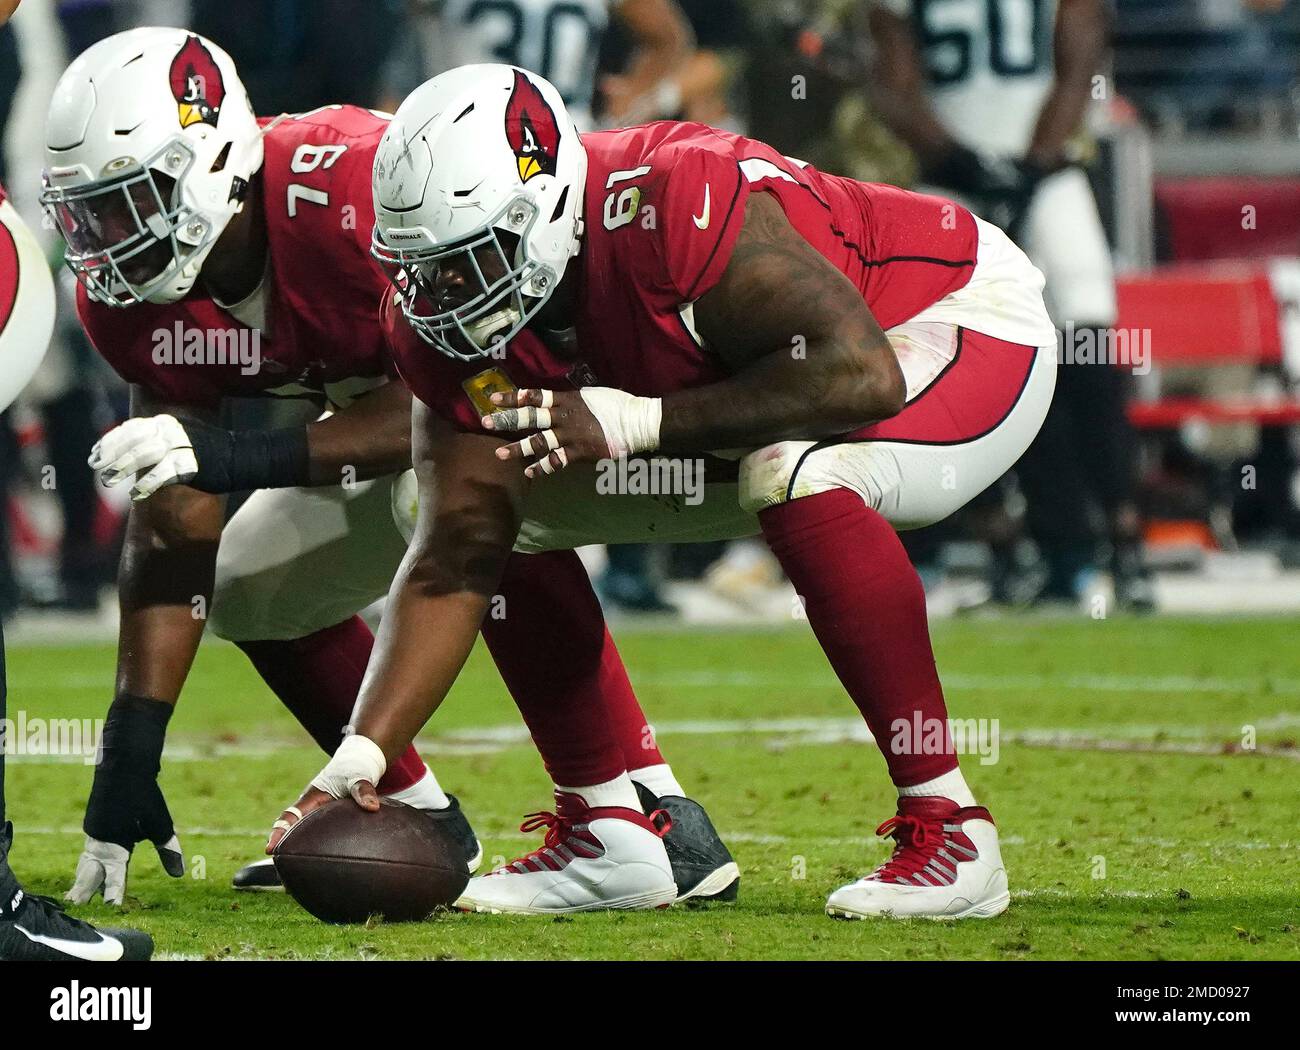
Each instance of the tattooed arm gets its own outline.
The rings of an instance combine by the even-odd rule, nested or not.
[[[720,282],[695,304],[695,326],[706,343],[736,374],[721,382],[668,395],[664,398],[659,447],[667,452],[759,445],[792,438],[816,438],[842,433],[896,414],[903,406],[906,391],[896,356],[858,289],[791,227],[782,209],[770,195],[755,192],[747,201],[744,225]]]
[[[323,771],[274,825],[266,852],[272,853],[289,828],[305,815],[331,799],[351,795],[360,806],[374,812],[380,805],[375,788],[390,762],[403,752],[446,697],[472,648],[517,536],[526,484],[517,471],[492,458],[498,441],[488,435],[459,433],[418,399],[412,402],[412,457],[420,491],[415,536],[394,578],[373,653],[351,719],[352,730]]]
[[[905,402],[905,384],[896,356],[859,290],[792,228],[778,202],[763,192],[748,197],[742,230],[719,283],[694,303],[696,331],[735,374],[721,381],[649,399],[599,387],[575,393],[531,390],[492,395],[502,409],[483,420],[490,431],[533,430],[540,432],[495,450],[500,459],[543,457],[525,469],[528,476],[553,472],[572,462],[643,451],[692,452],[763,445],[794,438],[813,439],[845,433],[900,412]]]

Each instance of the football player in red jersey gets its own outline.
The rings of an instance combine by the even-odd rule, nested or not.
[[[899,794],[898,811],[878,829],[897,840],[892,858],[866,877],[831,894],[826,909],[836,915],[992,916],[1010,899],[994,824],[961,775],[928,636],[923,592],[894,529],[926,525],[954,511],[1004,472],[1028,446],[1050,403],[1055,371],[1054,332],[1042,305],[1042,277],[1005,235],[951,202],[823,174],[754,141],[698,125],[666,123],[579,136],[553,87],[511,67],[479,66],[449,72],[425,84],[402,104],[375,157],[376,254],[391,267],[402,311],[417,338],[398,348],[398,368],[416,391],[414,453],[421,486],[420,528],[394,590],[349,735],[314,785],[376,806],[372,784],[423,724],[455,677],[516,536],[522,504],[577,465],[643,453],[693,456],[720,449],[739,459],[739,495],[797,589],[817,638],[880,745]],[[485,910],[525,910],[557,876],[537,853],[470,883],[462,905]],[[584,821],[579,805],[554,817],[547,843]],[[475,393],[486,390],[492,407],[474,430]]]
[[[119,675],[85,819],[87,842],[69,898],[122,900],[130,854],[137,841],[152,841],[170,875],[184,874],[180,845],[157,779],[166,728],[207,621],[248,655],[263,678],[328,753],[338,744],[359,688],[373,640],[357,613],[386,592],[406,547],[390,510],[395,477],[410,466],[410,394],[393,376],[375,312],[388,283],[370,258],[372,157],[388,118],[353,106],[333,106],[291,117],[256,119],[230,58],[212,43],[181,30],[149,28],[122,33],[92,47],[69,67],[56,90],[49,118],[45,202],[67,241],[67,262],[81,280],[79,315],[95,347],[132,386],[133,418],[101,439],[90,460],[109,484],[134,478],[132,507],[120,576]],[[544,710],[556,689],[608,703],[609,732],[654,795],[682,793],[650,736],[577,555],[565,551],[515,559],[502,581],[501,616],[486,618],[482,628],[508,684],[530,710]],[[482,851],[458,806],[410,746],[389,767],[378,790],[450,824],[473,870]],[[221,410],[242,397],[277,397],[297,415],[277,430],[226,430]],[[537,594],[567,607],[580,640],[549,682],[529,677],[538,647],[559,651],[551,607],[538,609]],[[237,875],[239,888],[276,888],[275,871],[268,860]],[[251,490],[253,494],[226,524],[224,494]],[[665,892],[674,900],[680,889],[668,873]],[[729,887],[685,887],[706,896]]]

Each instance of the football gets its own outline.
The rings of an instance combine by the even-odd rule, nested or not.
[[[429,819],[422,811],[385,799],[376,813],[365,812],[348,799],[332,801],[307,814],[280,843],[273,860],[288,894],[313,916],[325,922],[339,924],[366,922],[373,915],[391,922],[422,921],[437,909],[449,907],[464,891],[469,877],[461,850],[438,822]]]

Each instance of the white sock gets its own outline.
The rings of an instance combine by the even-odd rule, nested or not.
[[[898,788],[900,797],[940,796],[948,798],[961,807],[976,806],[976,801],[965,780],[959,767],[951,771],[931,780],[909,787]]]
[[[386,797],[417,809],[438,810],[447,808],[451,801],[441,788],[433,773],[426,765],[424,776],[414,784],[402,790],[388,794]]]
[[[632,809],[640,814],[641,809],[634,785],[625,771],[614,779],[601,784],[581,787],[565,787],[556,785],[555,792],[573,794],[582,798],[588,807],[593,808],[615,807]]]
[[[661,763],[630,771],[630,776],[633,781],[649,789],[656,797],[671,796],[685,797],[685,792],[675,777],[671,768],[667,763]]]

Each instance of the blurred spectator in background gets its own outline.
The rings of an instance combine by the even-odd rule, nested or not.
[[[220,43],[232,56],[259,113],[302,112],[323,105],[341,102],[374,107],[380,98],[382,69],[399,35],[405,31],[403,0],[192,0],[189,28]]]
[[[133,24],[135,16],[140,13],[134,10],[134,4],[117,2],[113,0],[58,0],[57,13],[65,44],[65,54],[75,56],[99,40]]]
[[[539,73],[555,84],[580,127],[594,127],[593,108],[601,46],[612,23],[628,35],[629,49],[615,76],[606,79],[603,104],[617,123],[626,123],[624,115],[657,110],[666,99],[671,104],[676,99],[675,78],[690,55],[692,33],[675,0],[508,0],[498,3],[482,3],[475,0],[407,0],[410,28],[384,75],[386,107],[393,110],[421,82],[448,69],[467,64],[504,62]]]
[[[1098,537],[1091,513],[1103,516],[1117,601],[1125,607],[1145,608],[1151,605],[1150,581],[1141,560],[1141,525],[1134,500],[1136,439],[1125,417],[1125,373],[1108,361],[1075,362],[1074,349],[1084,341],[1105,348],[1117,312],[1109,248],[1082,162],[1087,155],[1080,137],[1097,78],[1103,70],[1110,18],[1106,0],[1058,0],[1054,16],[1000,21],[995,0],[949,0],[940,6],[920,0],[878,0],[869,16],[878,54],[874,80],[881,114],[916,153],[924,182],[999,225],[1017,240],[1046,277],[1046,300],[1065,341],[1053,405],[1043,429],[1015,471],[1027,501],[1026,522],[1047,566],[1047,577],[1038,598],[1074,604],[1091,591],[1098,560]]]
[[[838,171],[834,163],[837,151],[833,133],[833,115],[844,99],[862,90],[870,55],[854,23],[858,0],[747,0],[753,31],[746,62],[745,107],[749,115],[747,134],[825,170]]]
[[[625,21],[613,25],[602,46],[599,67],[600,123],[605,126],[624,126],[660,119],[683,119],[739,130],[742,123],[732,91],[745,60],[744,49],[749,41],[745,7],[737,0],[676,0],[695,43],[653,92],[637,92],[621,70],[634,70],[638,41],[633,27]]]

